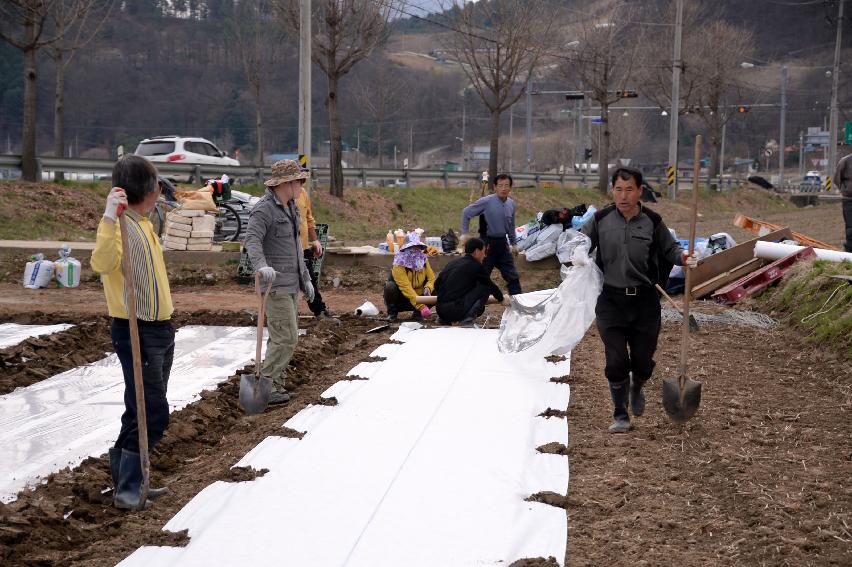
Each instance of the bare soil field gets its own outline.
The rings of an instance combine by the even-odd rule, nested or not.
[[[704,383],[700,414],[684,426],[672,425],[659,404],[661,380],[676,375],[680,327],[666,322],[662,333],[646,416],[635,420],[636,428],[625,436],[608,435],[611,407],[603,373],[603,348],[593,326],[572,354],[569,408],[553,408],[551,420],[567,416],[569,445],[541,448],[568,455],[571,476],[567,495],[540,496],[550,503],[565,508],[568,520],[567,566],[680,565],[687,567],[718,565],[852,565],[852,452],[848,418],[852,409],[852,369],[830,348],[815,349],[784,325],[770,330],[704,323],[692,339],[689,376]],[[308,403],[321,403],[318,395],[388,339],[388,333],[365,334],[377,321],[344,315],[339,321],[319,322],[304,316],[299,325],[307,329],[291,364],[293,400],[260,416],[246,417],[237,407],[238,374],[173,416],[167,435],[151,457],[153,485],[169,485],[171,492],[148,511],[124,513],[110,507],[109,474],[105,455],[57,473],[10,504],[0,506],[0,563],[7,565],[114,565],[142,544],[182,545],[187,535],[162,532],[161,527],[200,490],[215,480],[249,481],[253,473],[228,468],[267,435],[299,435],[280,426]],[[108,322],[100,283],[90,278],[78,289],[25,290],[10,280],[0,283],[0,322],[79,324],[74,329],[0,350],[0,394],[103,356],[109,349]],[[188,276],[173,285],[176,324],[252,325],[256,301],[252,289],[229,280],[236,266],[213,270],[215,283],[204,286]],[[321,289],[332,312],[348,313],[367,299],[381,307],[382,270],[353,273],[328,267]],[[761,216],[838,245],[843,231],[839,206],[822,206]],[[748,236],[731,227],[729,211],[704,213],[699,233],[726,231],[739,239]],[[686,229],[686,205],[665,203],[655,207],[681,235]],[[549,273],[522,276],[527,291],[556,284],[559,275]],[[718,312],[720,307],[697,301],[692,306],[697,312]],[[489,307],[491,327],[499,321],[500,307]],[[0,271],[22,271],[22,266],[2,265]],[[553,565],[543,559],[518,565]],[[341,286],[334,289],[332,279],[341,276]]]

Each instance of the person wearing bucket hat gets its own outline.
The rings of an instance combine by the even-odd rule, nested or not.
[[[314,290],[303,256],[300,234],[301,218],[295,201],[302,189],[302,184],[310,175],[309,171],[302,170],[295,160],[282,160],[273,164],[271,178],[265,182],[266,194],[253,206],[246,231],[245,246],[252,265],[260,275],[263,288],[271,283],[272,289],[267,301],[266,312],[266,324],[269,335],[266,354],[261,366],[260,374],[271,379],[273,383],[273,390],[269,404],[285,403],[290,397],[285,387],[285,371],[295,349],[298,338],[298,308],[297,295],[300,289],[309,303],[314,299]]]
[[[436,278],[434,272],[429,264],[425,245],[416,232],[409,232],[406,236],[404,243],[400,250],[394,257],[392,270],[384,288],[384,300],[390,322],[396,319],[400,311],[413,311],[412,319],[417,320],[427,318],[431,315],[431,310],[426,306],[415,301],[418,295],[431,295],[435,287]]]

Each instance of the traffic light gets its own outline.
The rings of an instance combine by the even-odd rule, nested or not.
[[[591,159],[592,155],[592,149],[590,148],[585,148],[584,153],[584,159],[587,160]]]
[[[620,94],[620,98],[634,98],[638,97],[638,95],[637,91],[633,90],[624,90],[619,93]]]
[[[749,107],[744,105],[741,105],[737,107],[737,112],[740,113],[746,113],[749,111]]]

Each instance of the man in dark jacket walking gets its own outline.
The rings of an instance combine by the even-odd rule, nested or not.
[[[504,297],[498,286],[490,278],[483,265],[487,253],[485,243],[480,238],[472,237],[464,244],[465,256],[451,261],[440,273],[436,281],[437,309],[440,324],[451,324],[458,321],[461,326],[472,326],[475,319],[483,314],[488,298],[492,295],[499,301],[504,302]]]
[[[615,203],[599,211],[581,229],[591,240],[597,264],[603,272],[603,288],[596,305],[596,319],[606,358],[605,372],[614,406],[614,422],[609,428],[610,433],[625,433],[632,428],[628,411],[628,400],[633,416],[642,416],[645,408],[644,384],[652,375],[655,364],[653,357],[656,350],[661,324],[660,299],[655,285],[667,272],[673,264],[695,266],[694,256],[687,259],[658,214],[640,204],[643,180],[642,172],[631,168],[618,168],[612,176],[612,192]]]
[[[833,182],[842,194],[842,208],[845,227],[845,235],[844,250],[847,252],[852,252],[852,153],[838,161]]]

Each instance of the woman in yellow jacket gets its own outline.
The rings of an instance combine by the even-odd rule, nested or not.
[[[434,289],[436,277],[429,263],[426,253],[426,245],[421,242],[419,235],[415,232],[409,232],[399,252],[395,255],[391,274],[384,288],[384,298],[389,321],[396,320],[400,311],[413,311],[412,319],[417,320],[431,317],[431,310],[426,306],[416,301],[416,295],[431,295]]]

